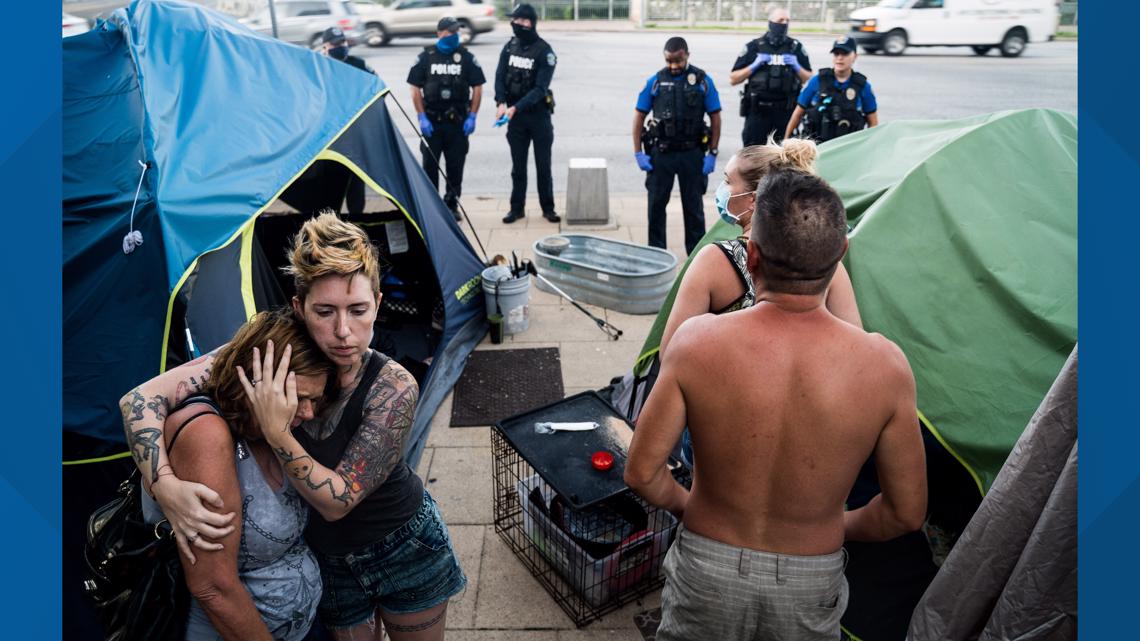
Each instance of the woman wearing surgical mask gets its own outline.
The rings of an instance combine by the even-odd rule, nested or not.
[[[663,357],[674,333],[686,319],[707,313],[722,314],[753,306],[756,299],[756,292],[747,267],[747,245],[755,203],[755,191],[761,179],[769,172],[782,169],[795,169],[815,174],[816,144],[809,140],[790,138],[778,144],[770,138],[768,144],[747,146],[730,159],[725,168],[725,179],[715,192],[716,206],[722,221],[740,226],[742,230],[738,237],[708,245],[699,251],[685,272],[662,336],[659,351]],[[859,327],[862,325],[852,285],[845,267],[840,261],[827,293],[826,306],[837,317]],[[693,460],[688,429],[682,435],[682,455],[690,465]]]

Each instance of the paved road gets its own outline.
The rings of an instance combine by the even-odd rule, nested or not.
[[[1005,59],[994,53],[980,58],[965,48],[909,49],[903,57],[861,55],[855,67],[868,75],[878,97],[881,121],[955,118],[1008,109],[1043,107],[1075,112],[1077,107],[1077,42],[1031,44],[1021,58]],[[552,86],[556,97],[554,160],[555,191],[565,190],[568,160],[573,157],[604,157],[608,162],[611,193],[635,193],[643,189],[644,177],[633,162],[630,132],[635,96],[648,77],[662,65],[661,51],[667,31],[607,33],[543,31],[560,58]],[[510,159],[503,129],[494,129],[493,75],[498,55],[509,34],[502,24],[493,32],[479,36],[471,48],[488,74],[487,92],[468,158],[465,185],[468,196],[510,192]],[[709,71],[720,91],[725,110],[721,149],[723,158],[739,149],[743,120],[738,114],[739,92],[727,86],[728,71],[747,38],[739,33],[688,33],[692,63]],[[354,48],[393,88],[396,98],[411,112],[405,74],[428,39],[397,39],[388,48]],[[830,64],[828,36],[802,36],[814,67]],[[419,148],[410,128],[394,106],[389,106],[409,144]],[[530,169],[533,193],[533,160]]]

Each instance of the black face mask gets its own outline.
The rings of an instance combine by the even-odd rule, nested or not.
[[[348,55],[348,47],[346,46],[331,47],[328,52],[329,57],[342,61],[346,59]]]
[[[774,44],[779,44],[785,39],[788,29],[788,24],[784,23],[780,23],[768,22],[768,31],[767,38]]]
[[[524,45],[528,45],[534,42],[538,38],[536,31],[531,27],[526,27],[516,23],[512,23],[512,29],[515,35]]]

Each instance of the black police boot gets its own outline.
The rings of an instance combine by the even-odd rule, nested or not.
[[[524,213],[516,211],[510,211],[502,220],[503,223],[510,224],[525,217]]]
[[[462,217],[458,209],[457,203],[456,205],[455,203],[446,205],[452,214],[455,221],[458,222],[462,222]]]
[[[550,222],[554,223],[558,223],[561,221],[561,217],[554,211],[552,210],[543,213],[543,218]]]

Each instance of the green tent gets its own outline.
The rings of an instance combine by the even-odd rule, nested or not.
[[[923,423],[968,470],[984,494],[1074,347],[1077,337],[1077,132],[1076,117],[1047,109],[994,114],[949,122],[898,122],[833,141],[823,146],[817,169],[842,196],[853,228],[847,262],[866,329],[884,334],[903,348],[915,373]]]
[[[930,549],[954,543],[1064,364],[1077,339],[1077,133],[1075,116],[1049,110],[1024,110],[949,121],[894,122],[822,144],[817,169],[842,196],[852,228],[845,264],[851,276],[865,328],[894,340],[906,354],[916,375],[918,404],[927,442],[933,545],[917,533],[886,544],[851,544],[847,575],[853,592],[843,625],[849,636],[866,641],[904,638],[911,611],[937,569]],[[613,404],[634,420],[656,377],[658,345],[679,283],[679,276],[631,372],[613,389]],[[876,491],[873,464],[869,464],[850,502],[854,508]],[[739,228],[717,221],[701,244],[738,235]]]

